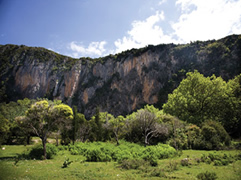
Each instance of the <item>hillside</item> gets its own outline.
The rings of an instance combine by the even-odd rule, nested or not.
[[[118,54],[96,59],[87,58],[73,59],[42,48],[12,45],[0,45],[0,102],[16,101],[25,97],[30,98],[40,98],[45,97],[51,99],[60,99],[72,106],[77,105],[80,112],[84,113],[88,119],[95,111],[95,109],[98,105],[102,111],[107,111],[114,115],[127,114],[141,107],[146,104],[154,104],[159,108],[166,102],[167,97],[185,76],[186,72],[196,69],[207,77],[213,74],[227,80],[241,73],[241,35],[232,35],[219,40],[201,41],[192,42],[188,44],[181,45],[169,44],[163,44],[155,46],[150,45],[144,48],[129,50]]]

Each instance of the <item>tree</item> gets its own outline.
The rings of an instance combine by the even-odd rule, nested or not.
[[[6,119],[1,113],[0,116],[0,126],[1,124],[0,129],[0,145],[5,141],[6,137],[9,132],[10,126],[8,120],[9,119]]]
[[[237,138],[241,137],[241,74],[230,80],[229,80],[227,84],[229,92],[229,99],[228,103],[229,107],[226,112],[222,123],[224,126],[224,127],[229,134],[234,137]]]
[[[73,112],[71,108],[67,105],[63,104],[57,104],[57,105],[52,102],[49,102],[45,100],[44,100],[34,103],[26,112],[26,116],[25,116],[21,119],[21,123],[23,123],[30,127],[35,134],[42,140],[43,150],[44,159],[46,159],[46,144],[48,135],[59,127],[64,125],[66,127],[70,127],[71,123],[69,123],[73,118]]]
[[[151,138],[156,137],[158,136],[160,131],[162,128],[160,124],[159,125],[158,120],[155,114],[145,109],[140,109],[142,110],[137,111],[136,115],[135,124],[138,128],[142,134],[143,136],[145,145],[149,145],[149,142]]]
[[[106,122],[113,117],[112,115],[107,113],[108,112],[100,112],[99,107],[98,108],[97,106],[95,115],[91,118],[90,122],[91,128],[90,140],[93,141],[103,141],[107,139],[108,139],[108,128],[104,126],[106,126]]]
[[[173,93],[168,95],[168,99],[167,103],[163,105],[164,112],[175,116],[182,120],[199,125],[203,122],[207,120],[220,120],[224,116],[226,108],[228,108],[226,103],[229,96],[227,90],[227,83],[220,77],[217,78],[215,75],[206,78],[201,74],[197,71],[187,73],[187,78],[182,80],[178,88],[173,91]]]
[[[35,100],[30,100],[26,98],[22,100],[18,100],[17,102],[12,102],[12,101],[7,104],[5,103],[1,103],[0,106],[0,118],[4,118],[3,117],[5,118],[1,120],[4,122],[0,124],[4,124],[7,120],[8,127],[8,130],[3,137],[2,135],[2,137],[5,143],[9,144],[16,143],[25,143],[25,141],[28,145],[30,142],[30,132],[25,130],[28,130],[24,128],[23,128],[17,124],[15,118],[18,116],[24,116],[26,110],[30,107],[32,101],[33,103],[34,101]]]
[[[73,124],[71,131],[70,130],[71,135],[71,139],[73,143],[74,144],[78,137],[82,139],[83,142],[84,138],[85,137],[80,137],[85,135],[87,130],[89,130],[88,126],[86,126],[86,120],[84,114],[78,113],[77,108],[75,105],[73,108],[74,111],[72,112],[74,113]],[[80,133],[80,135],[77,134]]]
[[[123,128],[125,124],[125,119],[124,117],[120,115],[121,116],[119,116],[116,118],[114,118],[114,117],[110,119],[108,123],[109,123],[109,126],[112,131],[113,131],[117,144],[118,146],[119,144],[119,136],[120,134],[123,130]]]

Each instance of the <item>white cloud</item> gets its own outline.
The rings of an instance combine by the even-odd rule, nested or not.
[[[179,38],[179,42],[184,42],[184,43],[195,40],[200,40],[217,39],[232,34],[241,34],[241,0],[214,0],[210,1],[196,0],[177,0],[176,5],[181,7],[182,14],[179,18],[178,22],[172,24],[172,28],[173,28],[175,32],[174,34]]]
[[[128,31],[124,37],[118,39],[114,42],[115,50],[106,50],[105,47],[107,43],[106,41],[96,42],[91,42],[88,46],[84,46],[82,43],[72,42],[69,44],[69,48],[72,52],[70,56],[76,57],[87,56],[93,57],[102,56],[112,53],[118,53],[125,50],[135,48],[140,48],[151,44],[155,45],[163,43],[185,43],[198,40],[218,39],[231,34],[241,34],[241,0],[212,0],[208,1],[200,0],[177,0],[175,10],[180,10],[181,14],[177,20],[165,18],[164,11],[157,11],[152,15],[143,20],[137,20],[132,22],[132,28]],[[166,0],[159,0],[157,8],[161,8],[161,4],[169,2]],[[164,32],[163,27],[170,27],[165,32]],[[168,11],[165,13],[177,13]],[[164,33],[168,32],[168,34]]]
[[[107,43],[106,41],[96,42],[91,42],[88,46],[88,47],[83,46],[83,45],[73,41],[73,42],[70,43],[68,48],[73,52],[70,55],[70,56],[78,58],[79,57],[83,57],[88,56],[93,57],[102,56],[104,55],[106,51],[105,47],[104,47]]]
[[[167,0],[161,0],[159,3],[159,5],[161,5],[165,3],[166,3]]]
[[[169,36],[164,35],[162,28],[158,25],[158,23],[165,20],[164,12],[162,11],[163,12],[156,11],[156,14],[149,17],[143,21],[134,21],[132,24],[132,28],[131,30],[127,32],[127,36],[124,36],[122,39],[118,39],[115,43],[116,48],[116,52],[120,52],[129,49],[134,48],[138,48],[143,47],[149,44],[157,45],[158,44],[163,43],[167,43],[172,41],[171,37]]]

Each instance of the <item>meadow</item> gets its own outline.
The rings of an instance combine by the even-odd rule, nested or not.
[[[207,172],[216,173],[216,179],[229,180],[237,180],[241,179],[241,152],[237,150],[204,151],[198,150],[184,150],[176,155],[169,157],[164,157],[164,159],[158,159],[156,164],[153,166],[142,161],[135,161],[135,159],[120,162],[112,160],[103,162],[94,162],[88,161],[84,155],[75,154],[65,147],[60,146],[57,154],[51,159],[46,160],[26,159],[21,159],[15,158],[20,154],[25,154],[35,145],[30,145],[26,146],[22,145],[7,145],[1,147],[0,154],[0,179],[8,180],[13,179],[20,180],[37,179],[41,180],[46,179],[95,179],[149,179],[197,179],[198,174]],[[63,169],[63,164],[66,160],[72,162]],[[108,142],[106,146],[111,145]],[[142,147],[146,149],[150,147]]]

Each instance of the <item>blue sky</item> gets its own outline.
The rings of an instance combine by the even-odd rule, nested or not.
[[[241,34],[241,0],[0,0],[0,44],[13,44],[42,47],[52,50],[61,54],[73,57],[101,57],[110,54],[118,53],[131,48],[139,48],[151,44],[155,45],[165,43],[189,43],[190,41],[216,39],[224,37],[231,34]]]

